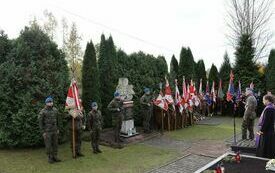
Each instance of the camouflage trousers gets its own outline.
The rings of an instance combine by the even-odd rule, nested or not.
[[[117,115],[113,116],[114,124],[114,129],[113,127],[114,133],[114,139],[116,143],[119,143],[120,141],[120,133],[122,124],[123,116],[122,114],[115,114]]]
[[[51,157],[55,157],[57,156],[58,146],[58,136],[56,132],[46,132],[46,137],[44,139],[45,146],[46,150],[46,154],[50,157],[53,158]]]
[[[95,129],[91,131],[91,144],[94,151],[95,151],[99,149],[99,144],[100,134],[100,130],[99,129]]]
[[[243,141],[245,139],[247,139],[247,131],[249,131],[249,139],[254,139],[254,120],[252,119],[245,119],[247,120],[243,120],[242,125],[242,137]]]
[[[145,132],[151,131],[150,130],[150,122],[152,115],[152,110],[150,109],[144,109],[142,110],[143,116],[143,127]]]

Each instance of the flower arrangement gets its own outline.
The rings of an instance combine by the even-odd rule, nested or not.
[[[275,171],[275,159],[272,159],[268,161],[266,165],[266,170],[268,170]]]

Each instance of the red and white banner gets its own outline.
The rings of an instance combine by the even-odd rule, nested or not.
[[[189,88],[189,92],[192,97],[195,93],[196,91],[196,89],[194,85],[192,78],[190,84]]]
[[[66,99],[65,108],[70,109],[74,109],[81,110],[81,104],[80,100],[79,93],[76,81],[74,80],[72,80],[71,84],[68,90],[67,98]]]
[[[183,109],[182,103],[182,99],[179,92],[177,80],[175,80],[175,106],[176,104],[179,108],[179,112],[182,113]]]
[[[215,85],[215,81],[213,81],[212,85],[211,94],[213,98],[213,102],[216,102],[216,98]]]
[[[202,79],[200,79],[199,92],[200,95],[203,95],[202,86]]]
[[[163,96],[162,92],[160,90],[160,92],[157,98],[154,102],[155,105],[166,111],[168,110],[168,105],[164,97]]]
[[[165,98],[168,104],[173,104],[174,106],[174,100],[173,99],[171,90],[168,80],[166,79],[165,94]]]
[[[185,102],[187,102],[189,98],[189,94],[187,90],[185,78],[183,76],[183,82],[182,86],[183,90],[182,97]]]

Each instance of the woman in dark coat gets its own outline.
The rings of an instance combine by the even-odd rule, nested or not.
[[[274,126],[275,114],[274,97],[271,95],[265,95],[263,98],[263,102],[266,107],[263,111],[259,120],[259,125],[258,123],[259,131],[257,132],[256,141],[257,152],[256,154],[258,157],[273,158],[275,157],[275,139]]]

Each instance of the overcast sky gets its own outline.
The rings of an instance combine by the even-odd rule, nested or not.
[[[226,11],[225,0],[122,0],[86,0],[43,0],[3,0],[1,3],[0,18],[0,28],[4,30],[10,38],[16,38],[24,27],[35,15],[39,21],[43,21],[43,11],[46,9],[52,12],[59,21],[60,27],[62,17],[67,18],[69,22],[76,22],[82,37],[83,51],[87,42],[92,39],[94,44],[99,43],[102,32],[107,36],[111,34],[117,47],[121,48],[128,53],[136,52],[140,50],[155,55],[164,55],[169,66],[172,54],[174,54],[178,60],[181,47],[190,47],[193,53],[195,60],[203,59],[208,69],[213,63],[219,67],[222,62],[224,53],[227,50],[230,56],[231,62],[234,58],[232,49],[228,44],[225,34],[227,31],[225,19]],[[57,31],[61,35],[61,30]]]

